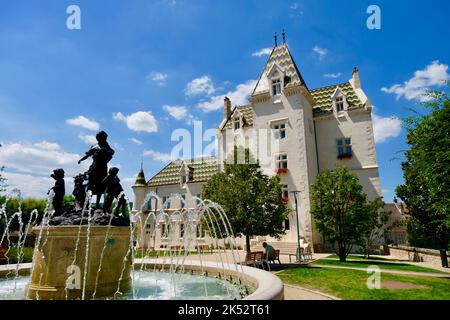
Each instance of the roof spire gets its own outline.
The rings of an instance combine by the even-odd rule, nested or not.
[[[143,159],[141,159],[141,168],[136,178],[135,185],[134,183],[133,187],[146,187],[147,185],[144,172],[143,169]]]
[[[277,41],[277,32],[275,32],[274,37],[274,41],[275,47],[278,46]]]
[[[285,30],[284,28],[282,34],[283,44],[287,43],[286,42],[286,35]]]

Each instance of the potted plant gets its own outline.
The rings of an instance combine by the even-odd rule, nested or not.
[[[278,174],[287,173],[288,171],[288,169],[286,168],[278,168],[275,170],[276,174]]]

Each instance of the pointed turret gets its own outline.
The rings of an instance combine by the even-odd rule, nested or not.
[[[288,89],[301,86],[308,96],[309,94],[309,90],[293,58],[286,44],[286,34],[283,29],[283,42],[280,44],[276,41],[273,49],[253,91],[251,97],[255,97],[261,95],[270,94],[270,86],[272,73],[277,72],[283,74],[283,82],[284,88]]]
[[[144,171],[142,167],[141,168],[138,174],[135,182],[133,186],[134,187],[147,187]]]
[[[134,184],[132,187],[134,195],[132,213],[136,213],[140,210],[145,198],[148,189],[148,185],[146,181],[142,162],[141,163],[141,167]]]

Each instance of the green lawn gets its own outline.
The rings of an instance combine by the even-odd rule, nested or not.
[[[365,261],[358,261],[352,260],[344,262],[340,262],[339,260],[320,259],[311,263],[314,265],[325,265],[340,266],[353,267],[366,268],[372,265],[377,265],[380,269],[391,270],[409,271],[416,272],[439,273],[445,273],[435,269],[418,266],[405,263],[398,263],[382,261],[371,260]]]
[[[9,264],[16,264],[17,262],[17,256],[18,252],[17,248],[11,248],[8,252],[9,261],[5,260],[0,261],[0,265],[9,262]],[[22,263],[28,263],[32,262],[32,260],[34,248],[30,247],[25,247],[24,246],[23,251]]]
[[[378,256],[369,256],[369,258],[367,259],[363,256],[365,255],[353,255],[351,254],[347,256],[347,260],[363,260],[363,259],[368,260],[372,260],[391,261],[403,261],[405,260],[389,259]],[[339,257],[335,254],[333,254],[329,256],[326,258],[339,259]]]
[[[450,300],[450,278],[444,278],[398,275],[383,273],[381,275],[381,281],[397,281],[424,286],[424,288],[416,289],[375,289],[371,290],[367,288],[367,280],[369,275],[364,271],[345,269],[317,268],[313,268],[305,266],[287,269],[277,274],[284,283],[296,285],[315,290],[348,300],[402,300],[413,299],[428,300]]]

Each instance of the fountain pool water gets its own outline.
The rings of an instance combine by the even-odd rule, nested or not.
[[[283,286],[279,279],[267,272],[242,266],[234,237],[228,219],[220,206],[207,200],[196,199],[196,206],[189,206],[180,195],[174,194],[160,206],[161,201],[155,193],[148,193],[139,213],[132,217],[130,227],[116,227],[111,225],[111,218],[106,226],[91,225],[93,215],[90,208],[90,193],[86,198],[86,204],[82,216],[88,217],[87,224],[67,226],[49,226],[53,213],[50,196],[41,223],[36,227],[37,213],[33,214],[27,223],[23,223],[21,210],[13,214],[6,214],[6,203],[0,209],[0,215],[6,227],[3,231],[0,244],[7,247],[6,255],[9,261],[11,243],[8,229],[14,218],[20,221],[19,237],[16,245],[17,263],[4,266],[0,265],[0,299],[142,299],[146,300],[161,299],[241,299],[249,296],[255,299],[283,299]],[[25,241],[32,229],[36,236],[33,263],[22,264]],[[178,201],[178,208],[170,207]],[[205,247],[209,248],[209,252],[204,252]]]
[[[224,280],[196,275],[178,273],[143,271],[136,271],[135,276],[134,284],[135,298],[132,292],[130,292],[117,298],[117,299],[126,300],[134,299],[139,300],[172,300],[176,299],[191,300],[197,300],[206,299],[210,300],[217,299],[241,299],[242,295],[238,287],[229,282]],[[30,281],[30,276],[19,276],[15,279],[0,279],[0,300],[21,300],[25,298],[27,285]],[[114,295],[109,297],[104,297],[101,299],[114,299]]]

